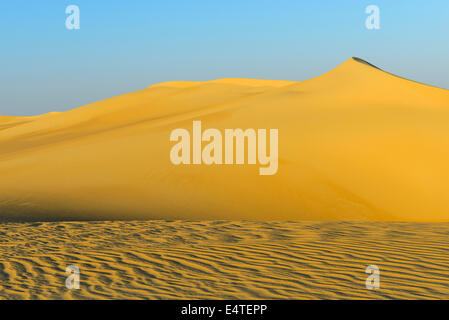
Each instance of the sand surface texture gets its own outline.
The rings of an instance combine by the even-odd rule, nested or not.
[[[344,299],[348,298],[387,299],[393,298],[446,299],[449,295],[449,224],[396,223],[288,222],[211,221],[207,222],[177,221],[117,222],[80,222],[14,223],[0,225],[0,298],[7,299],[202,299]],[[78,265],[81,274],[80,290],[68,290],[64,284],[67,276],[65,272],[67,265]],[[367,290],[365,268],[372,263],[380,268],[380,290]]]

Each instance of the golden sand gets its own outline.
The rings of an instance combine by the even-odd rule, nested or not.
[[[0,117],[0,298],[9,299],[147,299],[246,299],[447,298],[449,294],[449,224],[436,222],[449,221],[449,91],[413,82],[385,72],[359,59],[350,59],[324,75],[302,82],[244,79],[223,79],[200,82],[168,82],[65,112],[29,117]],[[279,129],[279,170],[274,176],[259,176],[259,165],[199,165],[175,166],[170,161],[170,132],[176,128],[191,128],[193,119],[201,121],[204,128]],[[381,290],[367,290],[365,268],[373,263],[381,270]],[[68,265],[77,265],[81,272],[81,289],[69,291],[65,286]],[[122,221],[139,219],[162,219],[175,221]],[[100,222],[79,220],[117,220]]]
[[[224,79],[201,82],[168,82],[69,111],[28,118],[0,117],[0,220],[29,220],[178,219],[329,220],[390,221],[449,221],[449,91],[413,82],[382,71],[358,59],[350,59],[322,76],[301,82],[245,79]],[[193,120],[201,120],[204,128],[279,128],[279,171],[274,176],[258,176],[258,165],[225,166],[207,165],[175,166],[170,161],[170,132],[176,128],[191,128]]]
[[[15,223],[0,225],[0,298],[7,299],[264,299],[445,299],[449,296],[449,224],[399,223],[295,222],[211,221],[207,222],[183,221],[116,222],[73,222]],[[380,290],[367,290],[365,268],[372,263],[380,268]],[[77,265],[80,270],[80,290],[68,290],[65,285],[67,265]]]

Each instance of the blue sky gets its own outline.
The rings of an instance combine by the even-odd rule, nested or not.
[[[445,0],[338,0],[189,0],[69,0],[17,0],[0,2],[0,38],[2,43],[0,53],[0,115],[34,115],[52,111],[63,111],[116,95],[141,89],[155,83],[174,80],[206,80],[227,77],[303,80],[325,72],[352,56],[358,56],[388,71],[418,81],[449,89],[449,1]],[[68,5],[78,5],[81,13],[81,30],[68,30],[65,26],[66,15],[65,10]],[[380,30],[368,30],[365,26],[366,17],[365,8],[372,3],[380,8]]]

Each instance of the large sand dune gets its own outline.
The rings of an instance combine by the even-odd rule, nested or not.
[[[411,221],[449,221],[449,91],[410,81],[385,72],[358,59],[350,59],[324,75],[302,82],[243,79],[224,79],[202,82],[168,82],[65,112],[32,117],[0,117],[0,220],[29,220],[172,219],[378,220]],[[274,128],[279,129],[279,170],[275,176],[259,176],[259,165],[209,166],[205,165],[175,166],[170,161],[170,132],[177,127],[191,130],[193,120],[201,120],[204,128]]]

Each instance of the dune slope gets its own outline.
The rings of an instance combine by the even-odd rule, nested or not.
[[[0,117],[0,220],[19,220],[212,219],[337,220],[393,221],[449,221],[449,91],[410,81],[385,72],[359,59],[351,58],[336,68],[318,77],[301,82],[245,79],[224,79],[201,82],[166,82],[69,111],[28,118]],[[169,141],[170,132],[177,127],[192,130],[192,120],[202,120],[203,129],[264,128],[279,129],[279,170],[275,176],[259,176],[259,165],[209,166],[205,165],[175,166],[170,162],[169,153],[174,143]]]

